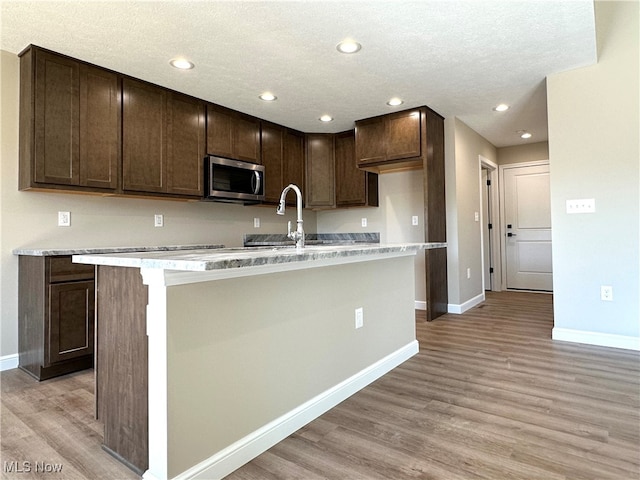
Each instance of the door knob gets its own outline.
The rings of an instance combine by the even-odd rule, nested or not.
[[[507,232],[507,236],[509,237],[513,237],[517,236],[517,234],[509,232],[508,234]]]

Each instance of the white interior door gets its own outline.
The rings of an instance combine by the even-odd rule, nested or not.
[[[504,188],[505,259],[506,263],[506,289],[519,289],[549,291],[553,291],[552,273],[551,224],[549,174],[549,164],[503,168]]]

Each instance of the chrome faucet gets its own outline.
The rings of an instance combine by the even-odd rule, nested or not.
[[[291,221],[288,222],[287,231],[288,229],[287,237],[294,241],[297,249],[302,249],[304,245],[305,236],[303,228],[302,209],[302,193],[298,186],[294,184],[289,184],[282,192],[277,210],[277,215],[284,215],[286,206],[286,195],[292,188],[296,194],[297,216],[297,231],[291,231]]]

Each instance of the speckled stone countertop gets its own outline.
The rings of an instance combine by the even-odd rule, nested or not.
[[[309,233],[305,234],[305,245],[322,245],[326,244],[337,245],[341,245],[361,243],[373,244],[374,243],[380,243],[380,236],[379,232],[363,232],[359,233]],[[288,238],[286,234],[244,234],[243,241],[244,246],[274,246],[283,245],[281,246],[293,245],[294,242]]]
[[[416,252],[423,249],[441,248],[446,247],[446,243],[406,243],[404,244],[361,244],[339,245],[312,245],[299,250],[292,246],[223,248],[217,250],[201,249],[178,251],[161,251],[92,255],[86,254],[73,256],[73,261],[77,263],[185,271],[205,271],[242,268],[298,262],[313,262],[358,256],[370,256],[409,252]]]
[[[224,245],[214,244],[196,244],[192,245],[172,245],[168,246],[120,247],[66,248],[54,248],[50,247],[44,248],[22,248],[14,249],[12,253],[15,255],[34,256],[78,255],[83,254],[91,255],[98,254],[110,254],[134,252],[176,251],[179,250],[196,250],[219,249],[224,247]]]

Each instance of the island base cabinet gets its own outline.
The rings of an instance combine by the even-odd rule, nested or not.
[[[97,287],[98,291],[97,312],[96,385],[96,406],[98,419],[104,423],[103,449],[141,475],[148,467],[148,354],[146,326],[147,287],[143,284],[139,268],[97,266]]]
[[[19,256],[19,323],[19,368],[28,373],[38,380],[42,380],[93,367],[94,325],[94,267],[89,265],[74,265],[69,256]]]

